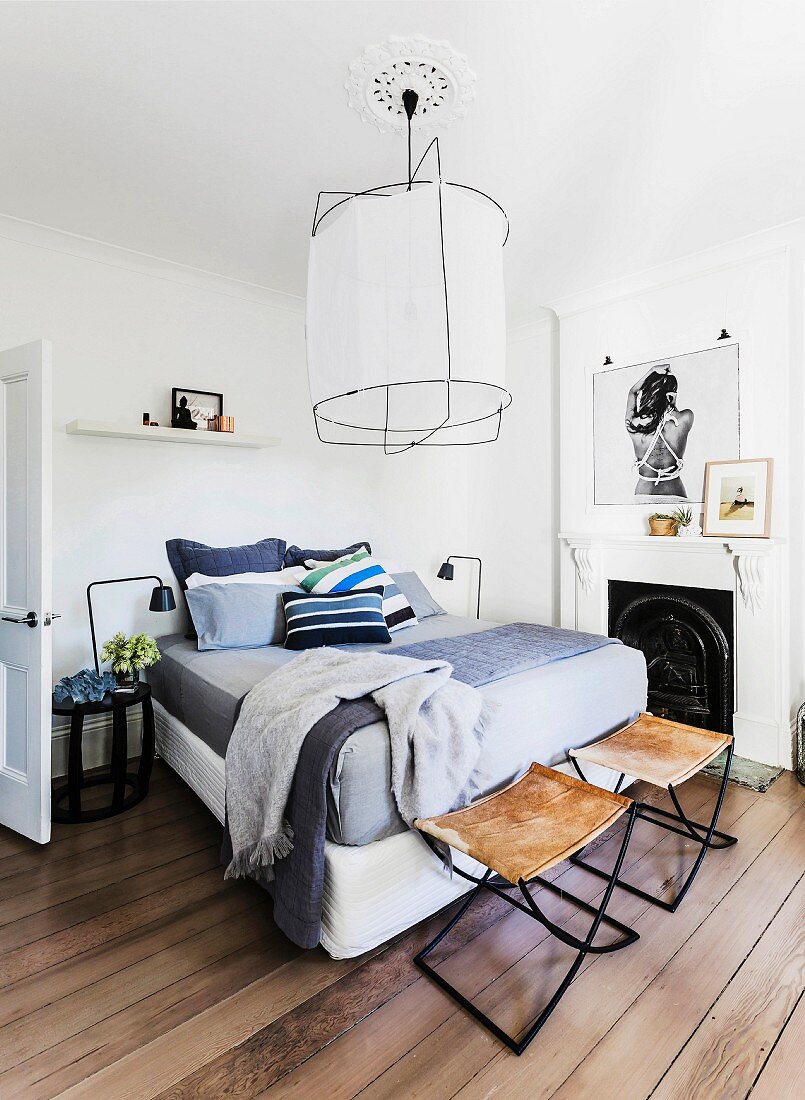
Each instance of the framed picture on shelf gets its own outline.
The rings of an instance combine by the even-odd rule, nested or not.
[[[773,460],[769,458],[725,461],[711,461],[706,464],[705,489],[704,535],[739,537],[770,537],[773,469]]]
[[[194,430],[212,430],[212,426],[209,422],[215,418],[223,415],[223,394],[187,388],[172,387],[171,422],[173,427]]]

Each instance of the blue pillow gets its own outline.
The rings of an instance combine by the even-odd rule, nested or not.
[[[186,593],[189,610],[198,636],[199,651],[251,648],[283,644],[285,637],[285,617],[282,610],[281,595],[300,590],[293,585],[231,584],[209,584],[190,589]]]
[[[334,550],[330,549],[317,550],[303,549],[293,544],[285,550],[284,568],[303,566],[306,560],[326,561],[331,562],[340,557],[359,551],[364,546],[371,555],[371,546],[368,541],[364,540],[346,548]]]
[[[287,629],[285,648],[294,650],[362,643],[390,643],[391,639],[382,610],[384,589],[376,588],[335,594],[331,593],[322,595],[308,594],[297,590],[283,594],[281,598],[284,606]]]
[[[445,610],[434,599],[416,572],[411,571],[392,575],[393,579],[415,613],[416,618],[420,621],[428,617],[447,614]]]
[[[173,539],[166,542],[167,555],[172,568],[183,589],[186,588],[186,578],[196,572],[209,576],[228,576],[248,572],[272,572],[282,570],[286,547],[286,541],[274,538],[268,538],[253,544],[230,547],[215,547],[185,539]]]

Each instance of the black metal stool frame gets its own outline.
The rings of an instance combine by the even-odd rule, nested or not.
[[[667,901],[616,877],[616,884],[621,888],[671,913],[676,911],[690,888],[700,869],[708,849],[724,849],[737,843],[737,837],[717,830],[716,826],[726,792],[734,749],[734,740],[726,747],[727,757],[722,778],[711,821],[708,825],[693,821],[685,814],[673,785],[669,784],[667,789],[678,814],[657,808],[640,801],[636,802],[636,817],[667,831],[673,832],[697,843],[701,846],[694,864],[672,902]],[[606,871],[584,861],[578,852],[569,858],[576,865],[606,880],[611,877]],[[569,759],[581,779],[588,783],[575,757],[571,755]],[[617,794],[626,775],[622,772],[615,788]],[[675,824],[655,819],[657,817],[667,818]],[[714,837],[720,838],[718,843]]]
[[[514,889],[514,884],[488,870],[480,879],[454,866],[454,871],[463,878],[476,884],[452,919],[414,958],[414,963],[466,1010],[518,1056],[527,1048],[555,1009],[575,977],[588,954],[603,954],[619,950],[639,940],[639,932],[605,914],[627,850],[636,816],[637,805],[633,802],[628,810],[627,826],[613,870],[599,906],[595,907],[539,875],[526,882],[521,877],[517,884],[527,904],[508,896],[503,889]],[[459,922],[483,890],[491,892],[539,922],[557,939],[578,951],[577,956],[549,1001],[519,1041],[506,1032],[427,963],[425,959]],[[548,918],[534,900],[528,888],[533,882],[572,903],[579,909],[593,915],[593,921],[584,940],[575,937]],[[602,922],[622,933],[622,939],[597,947],[593,942]]]

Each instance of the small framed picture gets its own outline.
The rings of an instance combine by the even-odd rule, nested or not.
[[[223,415],[223,394],[201,391],[189,388],[172,388],[172,404],[171,423],[173,427],[200,430],[212,430],[211,419]]]
[[[758,537],[770,536],[773,462],[771,458],[707,462],[706,467],[705,492],[704,535]]]

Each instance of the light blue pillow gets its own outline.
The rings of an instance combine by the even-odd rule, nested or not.
[[[416,572],[413,571],[391,575],[412,608],[418,620],[422,620],[428,617],[447,614],[445,610],[434,599]]]
[[[301,591],[298,586],[290,585],[232,584],[206,584],[186,591],[189,609],[198,638],[198,651],[251,648],[283,644],[285,639],[285,617],[280,595],[284,593]]]

